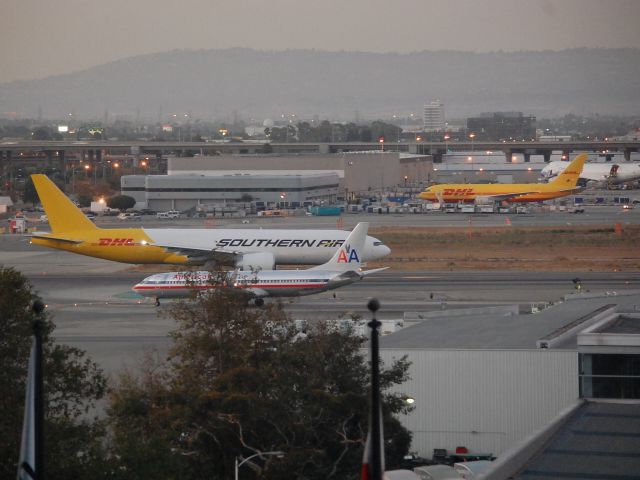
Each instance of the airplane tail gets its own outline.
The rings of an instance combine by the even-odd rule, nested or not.
[[[588,158],[588,154],[580,154],[571,162],[567,166],[554,180],[548,183],[564,188],[571,188],[576,187],[577,184],[583,169],[584,164]]]
[[[364,252],[364,248],[368,230],[369,222],[359,222],[348,236],[342,245],[328,262],[322,265],[316,267],[312,267],[311,270],[328,270],[340,272],[357,271],[361,266],[361,259]]]
[[[40,174],[33,174],[31,177],[51,227],[52,233],[62,233],[74,231],[78,231],[98,229],[98,227],[79,210],[71,201],[46,175]]]

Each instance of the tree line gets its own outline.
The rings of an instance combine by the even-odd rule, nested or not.
[[[356,335],[351,326],[319,322],[302,331],[286,314],[279,303],[259,309],[248,306],[244,298],[224,289],[215,289],[210,294],[170,306],[164,313],[175,320],[175,328],[171,333],[172,345],[166,359],[149,354],[136,373],[123,372],[117,380],[109,384],[100,368],[81,350],[56,343],[53,337],[55,326],[50,316],[45,314],[46,455],[49,480],[88,477],[98,479],[227,479],[233,476],[235,460],[241,461],[256,453],[270,451],[284,452],[282,456],[255,457],[242,466],[240,478],[356,479],[368,426],[369,367],[366,357],[366,338]],[[38,295],[25,277],[13,268],[0,268],[0,357],[3,366],[0,376],[4,391],[0,399],[0,479],[15,479],[22,426],[26,374],[33,316],[30,305]],[[407,380],[409,364],[403,357],[382,369],[383,410],[387,467],[398,465],[411,446],[411,436],[396,417],[410,410],[402,394],[392,393],[390,388]],[[106,400],[106,415],[94,416],[97,402]]]

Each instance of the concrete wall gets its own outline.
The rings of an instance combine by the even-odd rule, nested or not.
[[[577,353],[573,351],[549,350],[407,350],[381,349],[381,357],[386,364],[406,354],[412,363],[409,381],[396,390],[415,399],[415,411],[400,420],[414,434],[411,450],[430,459],[435,448],[444,448],[453,452],[457,446],[466,446],[471,452],[499,454],[552,419],[563,409],[575,402],[578,397],[578,376]]]

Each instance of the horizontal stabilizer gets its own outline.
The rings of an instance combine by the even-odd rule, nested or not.
[[[359,272],[361,276],[366,276],[372,274],[378,273],[382,271],[386,270],[390,267],[381,267],[383,268],[372,269],[364,271]]]
[[[384,268],[370,269],[372,270],[360,271],[352,270],[341,273],[338,277],[341,279],[354,279],[363,278],[368,275],[378,273],[385,270],[390,267],[382,267]]]
[[[77,244],[83,243],[83,240],[79,240],[66,238],[62,237],[57,237],[47,233],[39,232],[33,232],[31,235],[32,238],[34,238],[64,242],[68,243]]]

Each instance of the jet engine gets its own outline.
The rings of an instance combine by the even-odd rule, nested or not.
[[[238,258],[235,267],[244,270],[251,270],[255,271],[260,270],[271,270],[275,269],[275,258],[273,254],[266,252],[258,252],[256,253],[247,253]]]

